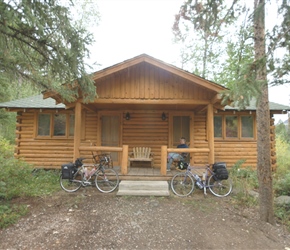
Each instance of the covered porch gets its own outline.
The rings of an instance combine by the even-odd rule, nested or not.
[[[161,147],[161,168],[152,168],[144,166],[138,167],[129,167],[128,160],[128,145],[124,145],[121,147],[115,147],[93,146],[79,146],[78,155],[75,159],[81,155],[88,154],[88,152],[104,152],[108,153],[115,152],[120,152],[122,156],[121,165],[119,166],[115,166],[115,170],[117,170],[122,179],[151,179],[162,180],[167,179],[172,177],[172,174],[176,172],[175,170],[168,172],[166,171],[167,163],[167,157],[168,153],[173,152],[181,153],[184,152],[192,154],[200,152],[204,153],[208,153],[210,159],[210,152],[209,148],[187,148],[185,149],[169,148],[166,146]],[[204,167],[200,166],[195,169],[200,169]],[[193,161],[191,158],[191,166],[193,166]],[[214,162],[212,161],[207,162],[211,164]]]

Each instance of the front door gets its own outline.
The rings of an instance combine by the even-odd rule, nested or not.
[[[172,137],[173,143],[173,147],[175,147],[180,143],[180,139],[181,137],[185,137],[187,142],[187,145],[190,141],[190,116],[182,115],[173,115],[173,139]]]
[[[101,146],[106,146],[119,147],[120,145],[120,116],[118,115],[102,115],[101,118]],[[119,156],[118,152],[111,152],[111,156],[112,156],[114,163],[113,161],[114,166],[119,165]]]

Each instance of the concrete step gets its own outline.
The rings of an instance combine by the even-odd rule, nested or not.
[[[124,180],[119,183],[119,189],[117,193],[117,195],[124,195],[143,196],[169,196],[170,194],[169,189],[169,185],[167,181],[134,181]]]

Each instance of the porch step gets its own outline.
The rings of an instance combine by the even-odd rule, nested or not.
[[[170,194],[169,189],[169,185],[167,181],[132,181],[124,180],[119,183],[119,189],[117,193],[117,195],[121,196],[122,195],[143,196],[169,196]]]

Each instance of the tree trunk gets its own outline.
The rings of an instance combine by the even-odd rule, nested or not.
[[[254,0],[255,8],[254,19],[255,54],[257,79],[255,79],[261,83],[261,94],[258,99],[257,108],[257,128],[258,132],[257,141],[257,151],[258,157],[257,170],[259,185],[259,198],[260,220],[274,224],[273,199],[272,179],[271,162],[270,130],[270,114],[269,107],[268,90],[266,66],[265,39],[265,0]]]

